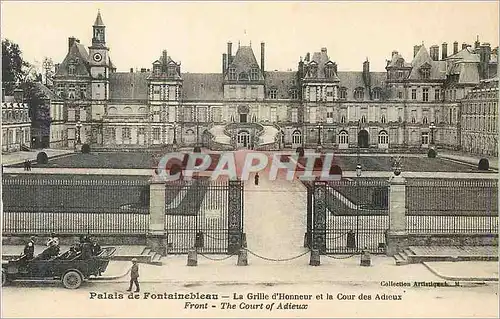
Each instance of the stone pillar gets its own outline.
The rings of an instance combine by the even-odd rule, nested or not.
[[[390,178],[389,201],[389,228],[386,233],[386,242],[387,246],[386,253],[387,256],[393,256],[408,247],[408,234],[406,230],[406,179],[398,175],[394,175]]]
[[[147,235],[147,246],[153,251],[164,256],[167,254],[167,234],[165,230],[166,215],[165,192],[165,181],[154,179],[150,183],[150,199],[149,216],[150,214],[149,223],[149,231]]]
[[[326,254],[326,194],[327,188],[325,182],[314,182],[313,190],[314,194],[313,204],[312,235],[312,248],[319,250],[320,254]]]

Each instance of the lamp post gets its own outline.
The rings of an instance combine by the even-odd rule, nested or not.
[[[430,126],[429,124],[430,136],[431,134],[430,139],[430,144],[432,148],[434,145],[434,131],[436,128],[435,124],[433,123],[435,122],[431,122]]]
[[[318,146],[321,146],[321,131],[323,127],[320,123],[316,128],[318,129],[318,138],[317,142]]]
[[[77,144],[81,144],[81,128],[82,126],[81,121],[78,121],[76,125],[77,129]]]
[[[172,144],[173,142],[173,144],[175,148],[177,143],[176,136],[176,132],[177,124],[175,121],[173,127],[174,131],[173,138]]]

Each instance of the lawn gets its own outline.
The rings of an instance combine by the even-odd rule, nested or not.
[[[33,167],[41,168],[46,167],[77,168],[86,168],[143,169],[156,167],[161,157],[162,153],[139,152],[98,152],[86,154],[78,153],[54,158],[49,160],[48,164],[40,164],[34,163]],[[421,171],[434,172],[480,172],[477,168],[472,166],[458,163],[439,158],[415,157],[405,157],[403,160],[403,170],[417,172]],[[360,157],[360,163],[364,171],[392,171],[391,157],[373,155],[368,157],[364,156]],[[352,171],[356,170],[357,160],[356,156],[335,156],[334,163],[339,166],[344,171]],[[218,154],[211,154],[212,158],[212,169],[216,167]],[[283,155],[281,160],[286,162],[286,155]],[[14,165],[16,167],[23,167],[22,163]]]

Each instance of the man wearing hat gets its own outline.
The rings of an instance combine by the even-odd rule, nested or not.
[[[132,289],[133,284],[135,284],[136,288],[135,292],[139,292],[140,291],[138,279],[139,275],[139,269],[136,258],[133,258],[132,261],[133,264],[131,268],[130,277],[130,285],[128,290],[126,291],[131,291]]]
[[[35,236],[31,236],[30,239],[30,241],[25,245],[23,254],[25,259],[28,260],[30,260],[34,258],[34,254],[35,238],[36,238]]]

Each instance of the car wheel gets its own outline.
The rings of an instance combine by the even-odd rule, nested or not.
[[[70,289],[75,289],[79,288],[82,283],[83,280],[81,274],[76,271],[69,271],[64,274],[62,278],[62,282],[65,288]]]

